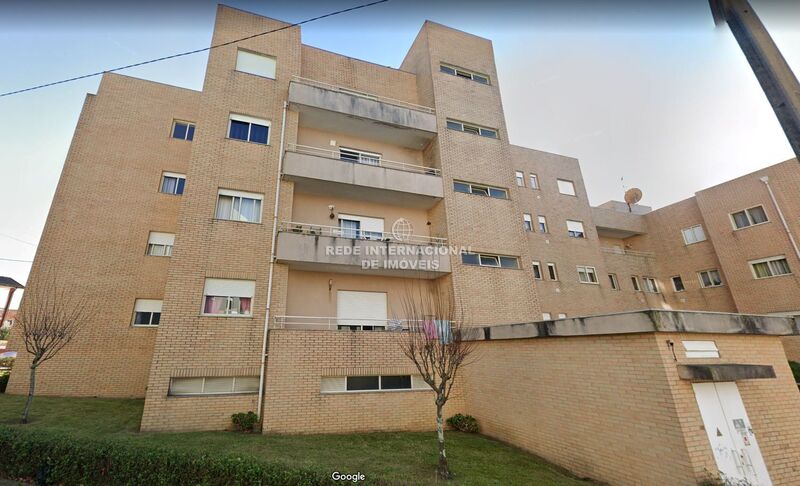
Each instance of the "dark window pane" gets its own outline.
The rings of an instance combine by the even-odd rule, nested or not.
[[[183,194],[184,190],[185,183],[185,179],[181,178],[177,180],[177,187],[175,193],[175,194],[179,195]]]
[[[173,138],[180,139],[186,139],[187,125],[182,123],[175,123],[173,130]]]
[[[471,79],[472,77],[472,75],[470,73],[458,70],[456,70],[456,75],[467,79]]]
[[[537,279],[541,279],[542,278],[541,273],[541,267],[537,265],[534,265],[533,268],[534,277]]]
[[[750,224],[744,211],[733,214],[733,218],[735,223],[736,228],[741,228],[749,226]]]
[[[457,122],[449,121],[447,121],[447,128],[456,130],[461,131],[462,129],[462,124]]]
[[[489,194],[489,189],[485,187],[477,186],[472,185],[471,189],[471,193],[474,194],[486,196],[490,195]]]
[[[467,133],[475,134],[479,134],[481,130],[477,127],[466,125],[463,126],[463,131]]]
[[[352,162],[358,162],[360,158],[358,152],[340,148],[340,159]]]
[[[155,312],[154,314],[153,312],[151,324],[156,325],[160,323],[160,317],[161,313],[159,312]]]
[[[139,325],[146,325],[150,323],[150,317],[151,313],[149,312],[135,312],[134,324]]]
[[[411,375],[403,375],[401,376],[381,376],[381,389],[385,390],[394,389],[411,389]]]
[[[480,264],[484,266],[493,266],[495,267],[500,265],[499,260],[497,256],[485,255],[480,255]]]
[[[507,199],[508,197],[506,190],[490,188],[490,193],[491,197],[502,199]]]
[[[479,256],[478,254],[470,253],[463,253],[461,254],[462,258],[462,263],[467,264],[478,265],[479,263]]]
[[[506,268],[518,268],[518,261],[516,258],[512,257],[506,257],[502,256],[501,255],[500,260],[501,267]]]
[[[483,129],[480,130],[480,135],[490,138],[497,138],[497,132],[493,130]]]
[[[233,139],[244,140],[246,141],[248,136],[248,132],[250,124],[248,123],[235,120],[231,120],[230,124],[230,128],[229,137]]]
[[[470,188],[468,184],[459,182],[454,182],[454,190],[457,192],[465,193],[469,193],[470,192]]]
[[[767,217],[762,207],[758,206],[750,209],[749,211],[753,224],[757,224],[762,223],[767,221]]]
[[[673,277],[673,283],[676,291],[682,291],[685,289],[684,286],[680,277]]]
[[[347,377],[347,391],[370,390],[375,390],[379,389],[379,380],[378,376],[358,376],[354,377]]]
[[[193,125],[189,125],[186,139],[192,142],[195,129],[195,126]]]
[[[453,75],[455,74],[455,70],[452,68],[442,65],[440,67],[441,72],[442,72]]]
[[[488,85],[490,83],[489,82],[488,78],[484,77],[479,75],[473,74],[473,80],[482,84],[484,84]]]
[[[251,125],[250,141],[257,143],[266,144],[268,139],[268,128],[269,127],[255,124]]]

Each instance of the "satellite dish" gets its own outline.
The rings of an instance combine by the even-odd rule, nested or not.
[[[631,188],[625,192],[624,199],[629,206],[634,205],[640,201],[643,195],[641,190],[637,188]]]

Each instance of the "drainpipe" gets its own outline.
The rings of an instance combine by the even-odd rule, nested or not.
[[[277,223],[279,208],[280,186],[281,182],[282,166],[284,155],[284,142],[286,122],[286,115],[288,104],[285,100],[283,106],[280,141],[279,152],[279,161],[277,174],[273,216],[272,235],[269,270],[268,275],[268,283],[267,298],[261,351],[259,391],[258,395],[257,414],[261,420],[263,430],[263,423],[262,410],[264,394],[265,376],[265,369],[267,354],[267,341],[271,311],[271,304],[275,258],[275,252],[277,236]]]
[[[760,178],[761,181],[765,183],[772,201],[775,207],[783,225],[785,231],[789,238],[794,250],[799,261],[800,259],[800,249],[797,244],[792,234],[785,218],[777,201],[769,183],[769,176],[765,176]]]

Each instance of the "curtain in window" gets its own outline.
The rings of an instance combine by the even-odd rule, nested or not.
[[[212,296],[206,296],[204,311],[205,314],[224,314],[226,310],[227,303],[228,297]]]
[[[759,263],[753,264],[753,268],[757,278],[763,278],[771,276],[768,263],[766,262]]]
[[[773,270],[773,274],[777,275],[781,275],[790,273],[790,271],[787,260],[783,259],[779,260],[775,260],[770,262]]]
[[[241,198],[241,204],[240,215],[239,220],[243,221],[252,222],[259,222],[260,207],[261,201],[255,199]]]
[[[177,178],[165,176],[162,181],[161,191],[162,193],[175,194],[177,185]]]
[[[268,140],[268,127],[256,124],[252,124],[250,132],[250,141],[263,144],[266,144]]]
[[[342,237],[355,239],[359,237],[360,222],[353,220],[341,219],[340,222],[341,233]]]
[[[251,313],[251,298],[247,297],[240,297],[239,300],[239,305],[240,313],[243,315],[250,315]]]
[[[231,120],[230,124],[230,128],[229,137],[233,139],[248,140],[248,135],[250,124],[246,122],[243,122],[235,120]]]
[[[733,217],[737,228],[741,228],[749,226],[750,224],[745,212],[734,213]]]
[[[216,218],[221,219],[231,219],[231,214],[233,202],[233,196],[225,196],[221,195],[218,199]]]

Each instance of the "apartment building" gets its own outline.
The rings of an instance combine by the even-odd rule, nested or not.
[[[330,432],[378,430],[428,430],[431,417],[418,413],[431,401],[411,364],[384,330],[403,327],[403,302],[413,289],[440,286],[451,291],[471,326],[490,327],[648,309],[791,315],[800,311],[797,273],[800,263],[792,238],[800,231],[800,165],[791,160],[698,193],[695,197],[657,210],[613,201],[592,208],[577,159],[509,144],[491,41],[426,21],[398,70],[303,45],[299,26],[210,50],[203,91],[193,91],[115,74],[104,75],[97,93],[86,98],[32,269],[29,286],[55,272],[63,285],[102,301],[102,310],[38,377],[37,388],[42,394],[146,398],[142,430],[225,429],[233,412],[263,410],[265,432]],[[220,5],[212,40],[214,46],[288,24]],[[14,372],[8,392],[26,393],[27,374]],[[449,410],[464,410],[466,395],[457,389]],[[800,348],[784,337],[788,353],[800,360]],[[25,369],[25,354],[15,369]]]

